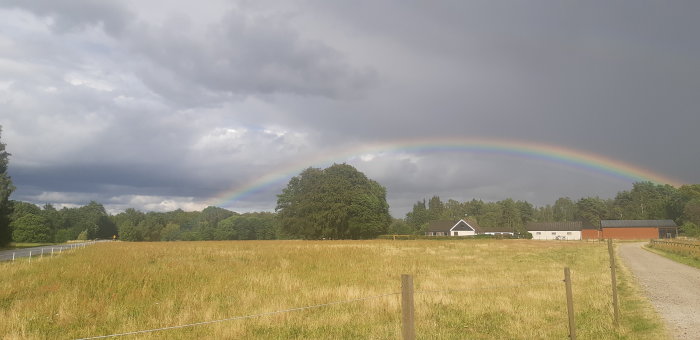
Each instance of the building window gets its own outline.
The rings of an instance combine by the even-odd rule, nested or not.
[[[572,232],[567,232],[567,235],[572,235]]]
[[[539,232],[536,232],[536,235],[541,235],[541,232],[537,231]]]
[[[556,232],[553,232],[550,234],[555,235],[556,235]]]

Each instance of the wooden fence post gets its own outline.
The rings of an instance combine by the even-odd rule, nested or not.
[[[412,275],[404,274],[401,276],[402,288],[402,335],[404,340],[415,340],[414,315],[414,300],[413,279]]]
[[[614,325],[616,328],[619,327],[619,319],[620,315],[619,308],[617,291],[616,274],[616,265],[613,247],[612,239],[608,239],[608,249],[610,261],[611,278],[612,290],[612,297],[614,316]]]
[[[569,329],[569,336],[571,340],[576,340],[576,335],[574,315],[573,301],[573,297],[571,283],[570,270],[567,266],[564,269],[565,278],[565,282],[567,302],[567,306]]]

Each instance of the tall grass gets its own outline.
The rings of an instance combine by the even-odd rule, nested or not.
[[[623,320],[619,331],[612,327],[609,268],[605,244],[510,240],[435,241],[427,240],[405,241],[377,240],[373,241],[235,241],[231,242],[105,243],[40,261],[0,264],[0,333],[9,339],[57,339],[86,337],[185,324],[353,299],[400,291],[400,274],[414,274],[416,306],[416,332],[420,339],[564,339],[568,335],[563,273],[564,266],[571,267],[578,334],[581,339],[659,339],[665,336],[661,325],[648,307],[623,275],[621,296]],[[393,295],[374,299],[273,315],[139,335],[138,339],[189,339],[193,338],[232,339],[400,339],[400,295]]]
[[[647,246],[649,247],[684,256],[697,260],[700,260],[700,241],[691,241],[675,240],[673,241],[656,241],[652,242]]]
[[[678,262],[686,264],[700,269],[700,241],[694,240],[674,240],[672,241],[654,241],[646,245],[647,248],[659,254]]]

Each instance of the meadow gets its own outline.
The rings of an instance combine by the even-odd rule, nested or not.
[[[381,295],[401,292],[400,274],[414,274],[417,339],[567,339],[568,333],[563,267],[571,267],[578,338],[583,339],[662,339],[667,337],[662,325],[625,270],[618,272],[622,319],[619,330],[612,326],[611,292],[607,252],[605,243],[565,242],[521,240],[371,240],[367,241],[255,241],[138,243],[116,242],[100,243],[51,258],[0,264],[0,333],[7,339],[61,339],[82,338],[215,320],[368,297],[374,298],[252,318],[235,320],[123,337],[143,339],[256,339],[401,339],[400,295]]]

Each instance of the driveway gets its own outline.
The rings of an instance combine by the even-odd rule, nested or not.
[[[664,319],[671,333],[678,339],[700,339],[700,269],[678,263],[646,250],[642,249],[643,243],[619,243],[618,248],[618,253],[620,257],[636,278],[655,308]]]

